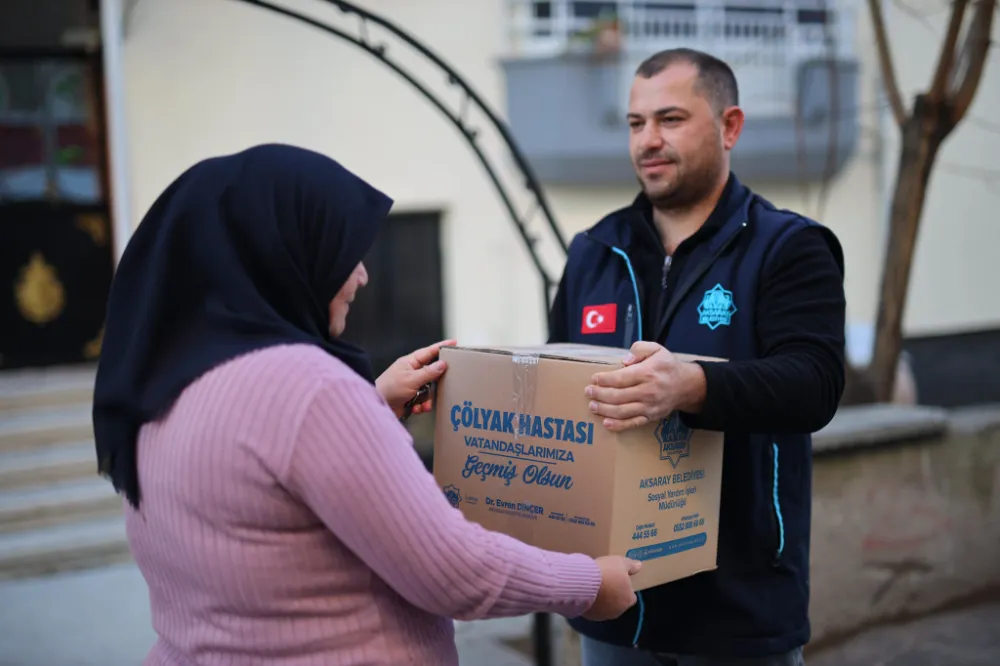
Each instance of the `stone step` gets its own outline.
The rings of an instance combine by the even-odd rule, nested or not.
[[[125,536],[122,501],[108,482],[97,474],[91,418],[95,366],[88,366],[0,372],[0,578],[21,578],[96,567],[132,560]]]
[[[86,569],[133,561],[126,538],[124,517],[118,516],[33,530],[0,534],[0,579],[24,578],[48,575],[60,572]]]
[[[90,404],[84,403],[77,405],[50,407],[40,407],[14,410],[0,413],[0,452],[22,450],[56,445],[93,439],[93,433]]]
[[[73,480],[97,478],[97,468],[95,448],[92,440],[69,443],[31,449],[0,452],[0,489],[9,490],[18,489],[45,484],[50,484]]]
[[[93,365],[10,371],[0,372],[0,418],[8,411],[39,407],[80,404],[87,404],[92,400],[96,369]]]
[[[91,479],[19,488],[0,492],[0,534],[28,530],[86,520],[122,515],[122,501],[109,482],[100,477]]]

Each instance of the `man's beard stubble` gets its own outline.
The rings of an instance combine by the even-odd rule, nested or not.
[[[651,193],[637,173],[637,179],[642,190],[655,208],[662,211],[674,211],[687,209],[692,207],[709,196],[716,186],[721,174],[722,162],[721,158],[705,162],[698,166],[692,171],[678,169],[678,174],[674,183],[663,192],[659,193]]]

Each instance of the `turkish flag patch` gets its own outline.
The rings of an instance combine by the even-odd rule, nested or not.
[[[617,304],[611,302],[611,304],[588,306],[584,307],[582,315],[582,319],[581,334],[590,334],[614,333],[616,329],[617,309]]]

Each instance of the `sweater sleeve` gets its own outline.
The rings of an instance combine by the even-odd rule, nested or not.
[[[483,619],[551,611],[571,618],[585,612],[595,600],[602,579],[594,559],[582,554],[561,554],[532,547],[500,533],[489,531],[471,522],[449,504],[413,448],[411,439],[370,385],[358,380],[329,380],[315,396],[306,411],[282,481],[316,513],[333,534],[406,600],[427,612],[462,620]]]

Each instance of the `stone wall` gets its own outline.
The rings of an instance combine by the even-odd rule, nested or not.
[[[813,521],[811,560],[811,616],[813,635],[809,650],[834,643],[872,625],[920,616],[979,597],[1000,592],[1000,406],[948,411],[934,408],[897,405],[870,405],[843,408],[828,427],[814,436]],[[580,663],[577,639],[560,620],[559,657],[555,663],[576,666]]]
[[[878,623],[916,616],[1000,589],[1000,408],[963,409],[951,412],[923,407],[868,406],[844,409],[829,427],[815,437],[813,528],[811,562],[811,615],[814,645],[820,645]]]

